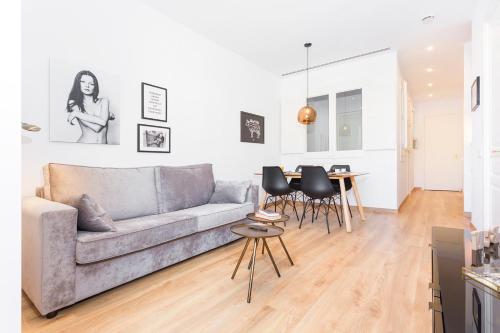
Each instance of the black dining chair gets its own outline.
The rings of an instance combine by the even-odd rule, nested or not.
[[[347,194],[348,191],[352,189],[352,183],[350,178],[346,178],[344,179],[346,194],[346,198],[350,215],[352,218],[352,213]],[[338,172],[338,170],[348,172],[351,172],[350,165],[332,165],[330,168],[329,172]],[[340,188],[340,181],[337,179],[332,179],[331,182],[335,189],[339,194],[339,196],[341,191]],[[343,212],[343,208],[342,203],[340,206]],[[342,218],[343,220],[343,216],[342,214]],[[339,199],[341,200],[340,196]]]
[[[272,200],[274,197],[274,204],[275,212],[277,209],[277,201],[279,197],[282,202],[282,214],[283,214],[290,197],[291,200],[291,196],[295,191],[290,187],[286,178],[281,168],[277,166],[269,166],[267,167],[263,167],[263,172],[262,185],[263,189],[267,192],[268,196],[265,201],[264,205],[264,209],[267,209],[268,204],[272,204]],[[295,204],[296,201],[290,200],[292,208],[296,215],[297,219],[299,219]]]
[[[325,220],[327,227],[328,233],[330,233],[329,221],[328,220],[328,215],[332,198],[335,193],[335,190],[324,168],[320,166],[303,166],[302,171],[301,181],[302,179],[301,187],[303,192],[308,198],[304,207],[299,227],[300,230],[304,218],[308,209],[312,210],[311,222],[314,222],[315,213],[319,213],[322,207],[325,216]],[[340,220],[337,212],[337,216],[340,226]],[[315,202],[319,200],[317,207]]]
[[[292,178],[289,183],[290,189],[291,187],[294,191],[295,189],[294,196],[294,197],[295,202],[300,194],[303,204],[305,203],[305,197],[302,191],[301,190],[301,179],[299,178]],[[299,173],[302,171],[302,167],[307,166],[313,166],[311,165],[298,165],[294,171]]]

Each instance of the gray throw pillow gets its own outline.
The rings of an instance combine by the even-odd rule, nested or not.
[[[77,226],[79,230],[99,232],[112,231],[116,231],[116,227],[114,226],[114,222],[110,215],[94,200],[89,196],[87,194],[83,194],[80,199],[78,203],[78,217]]]
[[[215,185],[215,190],[209,202],[210,203],[244,203],[246,199],[247,193],[251,185],[251,181],[220,181],[218,180]]]

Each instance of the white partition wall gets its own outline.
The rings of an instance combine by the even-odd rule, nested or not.
[[[321,165],[328,168],[333,164],[350,164],[352,170],[369,172],[371,174],[359,178],[358,182],[364,206],[391,209],[398,209],[398,168],[397,163],[398,129],[398,100],[400,76],[398,69],[397,53],[393,51],[386,52],[312,70],[309,74],[309,97],[329,95],[329,150],[325,152],[307,152],[307,127],[297,122],[297,112],[305,102],[306,82],[305,72],[282,77],[281,117],[282,163],[286,169],[293,169],[299,164]],[[361,118],[362,136],[362,150],[338,150],[336,100],[337,94],[359,89],[362,91],[362,114]],[[355,131],[348,128],[345,132],[355,135]]]

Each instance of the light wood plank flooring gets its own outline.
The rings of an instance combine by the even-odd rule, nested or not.
[[[430,277],[430,256],[429,247],[431,226],[438,225],[468,228],[469,219],[463,216],[461,193],[416,191],[406,201],[399,213],[367,211],[367,221],[362,224],[354,208],[353,231],[350,235],[339,228],[334,216],[329,217],[334,231],[328,236],[323,216],[312,225],[309,218],[300,231],[295,217],[287,225],[284,240],[296,265],[290,266],[277,240],[270,240],[269,244],[282,275],[278,279],[267,256],[258,255],[251,305],[246,303],[249,272],[242,265],[234,281],[229,278],[244,244],[241,240],[152,274],[79,303],[61,311],[55,319],[48,320],[40,316],[27,298],[23,296],[23,332],[273,332],[431,332],[431,315],[427,308],[430,293],[427,287]],[[248,250],[245,262],[250,254]]]

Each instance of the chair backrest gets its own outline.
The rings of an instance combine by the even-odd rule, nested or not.
[[[320,166],[304,166],[302,169],[301,182],[302,186],[302,190],[305,194],[311,198],[316,199],[324,198],[328,197],[332,195],[334,191],[333,185],[332,185],[324,168]]]
[[[277,166],[267,166],[263,167],[263,171],[262,186],[265,191],[272,196],[285,194],[289,189],[289,185],[285,176],[281,168]]]
[[[335,170],[344,170],[347,172],[351,172],[350,165],[332,165],[330,168],[329,172],[335,172]],[[352,183],[350,179],[348,178],[346,178],[344,179],[346,191],[349,191],[352,187]]]
[[[335,170],[343,170],[347,172],[351,172],[350,165],[332,165],[329,171],[331,172],[335,172]]]

